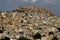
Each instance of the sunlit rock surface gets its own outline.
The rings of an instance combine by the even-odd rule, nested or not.
[[[56,16],[55,14],[50,11],[45,9],[46,8],[42,8],[30,7],[21,7],[17,8],[17,10],[13,10],[5,12],[2,12],[1,10],[0,15],[0,40],[60,40],[60,17]]]

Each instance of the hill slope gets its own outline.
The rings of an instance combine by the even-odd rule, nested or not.
[[[16,10],[13,10],[5,12],[1,12],[0,15],[0,39],[3,40],[1,39],[5,40],[11,40],[9,39],[16,40],[56,40],[54,39],[59,40],[60,40],[60,17],[58,17],[51,12],[47,10],[44,8],[30,7],[20,7]],[[8,39],[6,39],[6,38],[7,38]]]

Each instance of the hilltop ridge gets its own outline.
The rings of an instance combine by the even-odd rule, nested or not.
[[[39,8],[41,7],[38,8],[33,6],[31,7],[26,7],[20,6],[16,9],[19,10],[23,10],[33,12],[38,12],[48,14],[53,15],[51,16],[56,15],[54,13],[49,10],[48,10],[44,8]]]

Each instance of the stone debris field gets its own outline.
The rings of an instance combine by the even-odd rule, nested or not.
[[[16,10],[6,11],[7,12],[3,11],[0,11],[0,40],[60,40],[60,17],[56,16],[55,14],[48,10],[44,8],[28,7],[20,7]]]

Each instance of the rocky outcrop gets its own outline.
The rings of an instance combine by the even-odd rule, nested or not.
[[[3,40],[60,40],[60,17],[59,17],[55,15],[51,12],[47,10],[44,8],[30,7],[20,7],[16,10],[14,10],[5,12],[1,12],[0,15],[0,39]]]

